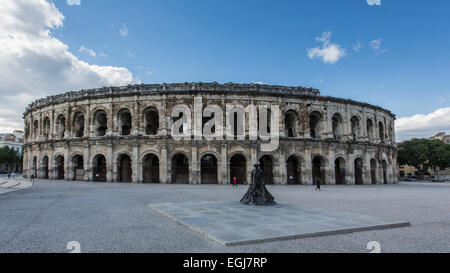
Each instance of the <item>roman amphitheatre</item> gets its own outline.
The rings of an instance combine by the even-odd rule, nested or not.
[[[397,184],[395,134],[393,128],[395,117],[390,111],[367,103],[321,95],[319,90],[311,88],[253,84],[217,83],[199,83],[145,84],[72,91],[36,100],[27,107],[23,115],[25,124],[24,167],[24,177],[36,177],[40,179],[130,183],[197,184],[229,184],[235,176],[240,184],[250,184],[250,172],[254,162],[260,162],[266,177],[266,184],[294,184],[313,185],[319,177],[323,184]],[[242,118],[245,132],[249,132],[250,116],[240,115],[234,110],[227,112],[226,104],[246,107],[251,104],[257,106],[277,106],[280,110],[279,129],[279,144],[273,152],[261,150],[261,139],[239,138],[236,134],[236,126],[231,126],[234,139],[211,140],[191,138],[176,140],[172,135],[172,127],[177,119],[171,115],[173,107],[182,104],[189,108],[194,116],[194,97],[202,97],[202,106],[217,105],[223,112],[223,121],[234,124]],[[202,118],[202,126],[208,125],[208,119]],[[267,131],[272,131],[269,124]]]

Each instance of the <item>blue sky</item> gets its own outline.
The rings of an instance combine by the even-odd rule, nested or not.
[[[321,94],[367,102],[389,109],[399,118],[411,118],[418,114],[423,114],[422,120],[439,109],[445,110],[439,115],[450,116],[450,9],[450,1],[382,0],[380,5],[369,5],[366,0],[316,0],[312,1],[212,0],[145,1],[97,0],[53,0],[55,7],[65,18],[60,25],[49,28],[52,36],[68,46],[68,52],[91,65],[120,67],[125,68],[132,74],[133,80],[148,83],[210,81],[243,83],[260,82],[272,84],[313,87],[320,89]],[[335,50],[331,61],[326,62],[323,55],[311,56],[308,51],[315,48],[320,51],[328,47]],[[450,117],[445,123],[433,128],[421,133],[428,135],[444,130],[450,132]],[[50,94],[62,92],[56,84],[54,90],[47,90]],[[408,128],[417,121],[405,120]],[[79,2],[80,5],[69,5],[70,2]]]

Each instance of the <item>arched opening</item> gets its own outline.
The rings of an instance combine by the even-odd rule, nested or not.
[[[35,120],[33,126],[33,135],[36,139],[38,136],[38,132],[39,124],[38,120]]]
[[[379,124],[379,135],[381,143],[384,143],[385,138],[384,127],[383,123],[381,121],[377,124]]]
[[[313,184],[315,185],[317,184],[317,180],[320,179],[320,184],[326,184],[325,177],[325,159],[324,159],[320,156],[315,156],[312,161],[312,172]]]
[[[340,115],[336,113],[336,114],[333,115],[332,120],[332,127],[333,135],[334,139],[341,139],[341,131],[342,119]]]
[[[131,157],[126,154],[120,154],[117,160],[117,172],[118,170],[117,177],[117,182],[119,182],[130,183],[132,179],[132,174]]]
[[[296,132],[297,116],[298,118],[297,112],[294,111],[294,110],[290,110],[286,112],[285,117],[285,133],[287,137],[296,137]]]
[[[95,112],[94,117],[95,135],[98,136],[105,136],[108,128],[107,123],[107,115],[105,111],[103,110],[99,110]]]
[[[368,140],[371,142],[373,139],[373,123],[371,119],[367,119],[366,123],[367,131]]]
[[[57,138],[63,138],[65,137],[65,133],[66,119],[64,115],[59,115],[56,122],[56,130]]]
[[[270,155],[265,155],[261,157],[259,161],[260,162],[260,166],[264,174],[265,180],[264,182],[267,184],[274,184],[273,169],[273,161]]]
[[[95,156],[92,163],[93,165],[93,180],[97,182],[106,182],[106,176],[107,172],[106,165],[106,159],[102,154],[101,156],[100,154]]]
[[[127,109],[123,109],[119,111],[118,116],[118,126],[120,135],[125,136],[130,135],[131,133],[132,123],[132,119],[130,111]]]
[[[148,154],[144,157],[142,165],[143,176],[142,174],[143,179],[143,183],[158,183],[160,182],[159,173],[159,158],[154,154]]]
[[[185,155],[181,154],[176,154],[172,159],[172,167],[171,165],[172,171],[171,175],[172,179],[172,183],[181,184],[188,184],[189,182],[189,164],[188,159]]]
[[[363,170],[363,162],[361,158],[356,158],[354,162],[354,168],[355,184],[358,185],[362,185],[363,183],[362,168]]]
[[[230,158],[230,184],[234,183],[233,182],[233,178],[236,177],[237,184],[246,184],[246,174],[247,176],[246,167],[246,161],[245,157],[241,154],[237,154]]]
[[[383,177],[383,184],[388,184],[387,173],[387,164],[386,160],[384,160],[382,161]]]
[[[345,159],[341,157],[337,157],[335,161],[335,184],[337,185],[341,185],[345,184],[346,169],[345,164]]]
[[[217,160],[215,156],[210,154],[206,154],[208,155],[204,155],[201,159],[201,184],[218,184],[218,183]]]
[[[79,155],[75,155],[72,159],[72,166],[75,178],[73,178],[77,181],[83,181],[84,179],[84,160],[83,156]]]
[[[271,132],[271,111],[269,107],[260,107],[257,117],[257,126],[258,134],[264,136],[269,136]],[[263,131],[262,128],[266,128]]]
[[[49,159],[47,155],[45,155],[42,160],[42,169],[43,179],[49,179]]]
[[[44,126],[43,131],[44,139],[47,140],[49,139],[50,129],[50,119],[47,117],[45,117],[44,120]]]
[[[145,133],[147,135],[155,135],[158,133],[159,125],[159,115],[157,110],[153,107],[148,107],[150,108],[145,109],[143,113],[144,117],[144,121]]]
[[[375,159],[371,159],[370,162],[371,178],[371,182],[372,184],[376,184],[377,183],[376,180],[376,163]]]
[[[310,134],[311,138],[320,138],[321,134],[321,124],[322,116],[319,112],[315,111],[314,111],[310,114],[309,119]]]
[[[293,155],[288,158],[288,159],[286,163],[287,175],[287,184],[301,184],[301,164],[299,158]]]
[[[360,126],[359,122],[359,118],[356,116],[352,116],[350,122],[351,120],[351,128],[352,140],[357,141],[359,138],[359,126]]]
[[[56,172],[56,179],[61,180],[63,180],[65,176],[64,163],[64,158],[62,155],[58,155],[55,159],[55,168],[54,168]]]
[[[35,178],[37,178],[37,169],[38,171],[37,166],[37,157],[34,157],[33,160],[33,171],[32,169],[34,177]]]
[[[83,137],[84,135],[84,114],[81,112],[77,112],[74,116],[73,126],[74,130],[75,137]]]

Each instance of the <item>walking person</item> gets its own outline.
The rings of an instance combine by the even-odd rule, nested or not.
[[[33,181],[34,183],[34,179],[35,177],[33,173],[30,177],[32,183]]]
[[[12,172],[12,178],[14,179],[16,174],[14,173],[16,172]]]
[[[237,187],[237,181],[236,177],[233,177],[233,187]]]
[[[12,174],[8,172],[8,179],[10,179],[11,175]]]
[[[316,183],[316,192],[317,190],[321,191],[320,184],[321,183],[320,178],[317,178]]]

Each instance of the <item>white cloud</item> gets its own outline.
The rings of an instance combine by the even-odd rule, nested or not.
[[[103,53],[100,52],[99,55],[100,57],[105,58],[108,56],[107,54]]]
[[[67,4],[71,6],[75,5],[79,5],[77,6],[81,5],[81,0],[67,0]]]
[[[388,51],[387,49],[382,49],[381,47],[382,41],[381,37],[380,39],[374,40],[373,39],[370,43],[371,48],[375,51],[379,53],[384,53]]]
[[[322,48],[318,47],[312,48],[307,50],[309,59],[317,58],[321,58],[323,62],[331,64],[336,63],[340,59],[346,55],[346,51],[337,44],[330,43],[331,33],[328,31],[323,33],[321,37],[317,37],[316,40],[323,43]]]
[[[381,4],[381,0],[366,0],[368,5],[373,6],[375,5],[380,6]]]
[[[255,84],[264,85],[267,84],[261,81],[257,81],[252,83],[254,83]]]
[[[89,49],[83,46],[81,46],[79,50],[80,52],[85,53],[93,57],[97,57],[96,56],[95,50],[94,52],[92,49]]]
[[[0,19],[0,76],[0,128],[15,129],[23,128],[22,114],[27,106],[32,100],[50,95],[67,91],[114,85],[126,85],[137,81],[129,70],[123,67],[93,65],[79,59],[70,52],[68,46],[52,35],[52,30],[63,26],[64,16],[53,3],[46,0],[0,0],[0,8],[2,15]]]
[[[122,25],[119,31],[121,36],[123,37],[127,37],[128,35],[128,29],[126,25],[127,24],[122,24]]]
[[[415,137],[419,138],[432,136],[438,132],[445,132],[450,133],[450,107],[438,109],[432,113],[426,114],[420,114],[414,115],[410,117],[403,117],[396,120],[395,125],[396,133],[396,137],[397,141],[401,141],[409,139]]]
[[[353,46],[353,50],[357,52],[361,52],[360,51],[363,46],[363,45],[360,41],[356,41],[358,42]]]

